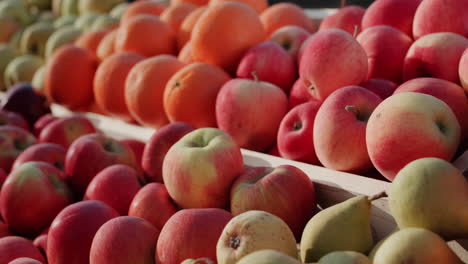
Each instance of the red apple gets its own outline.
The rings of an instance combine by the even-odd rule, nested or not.
[[[256,80],[238,79],[234,79],[227,82],[221,89],[218,95],[216,103],[216,115],[218,126],[221,130],[228,132],[235,140],[240,147],[262,152],[268,149],[275,143],[280,122],[287,112],[288,108],[288,100],[285,92],[278,87],[269,83]]]
[[[468,2],[465,0],[433,0],[429,1],[422,1],[421,5],[417,8],[412,29],[415,40],[427,34],[438,32],[451,32],[459,34],[468,38],[468,18],[466,14],[468,13]]]
[[[294,84],[290,92],[289,97],[289,109],[291,109],[300,104],[305,103],[311,101],[317,101],[308,90],[308,88],[300,78],[294,83]]]
[[[4,170],[0,168],[0,189],[2,188],[3,184],[5,181],[8,175],[6,174]]]
[[[283,119],[280,125],[277,139],[279,152],[282,157],[289,159],[312,164],[319,164],[319,162],[313,144],[313,132],[314,122],[317,112],[320,107],[321,103],[317,101],[311,101],[297,106],[290,110],[286,116]]]
[[[37,260],[31,258],[23,257],[22,258],[18,258],[8,263],[9,264],[43,264],[43,263]]]
[[[458,73],[458,68],[461,57],[466,48],[468,48],[468,39],[458,34],[446,32],[442,32],[440,33],[432,33],[424,36],[415,41],[407,52],[404,62],[403,77],[405,81],[420,77],[431,77],[443,79],[456,83],[460,81]]]
[[[84,198],[86,200],[98,200],[104,202],[122,215],[127,215],[131,202],[138,191],[141,189],[143,182],[142,175],[141,178],[136,170],[126,165],[116,164],[105,168],[96,175],[91,181],[87,188]]]
[[[374,166],[386,179],[393,180],[398,171],[411,161],[425,157],[435,157],[447,160],[452,159],[460,141],[460,126],[455,115],[447,104],[435,97],[420,93],[406,92],[393,95],[386,99],[374,110],[369,119],[366,131],[366,142],[369,155]]]
[[[46,114],[41,117],[34,123],[33,130],[35,136],[39,136],[41,131],[49,124],[54,121],[58,119],[58,117],[54,116],[51,114]]]
[[[278,44],[284,48],[293,58],[295,61],[297,58],[299,50],[303,43],[311,34],[306,30],[301,27],[293,25],[287,25],[289,26],[284,26],[280,28],[275,31],[270,35],[269,40]]]
[[[385,99],[392,95],[398,86],[394,83],[391,81],[383,79],[370,79],[365,82],[361,83],[362,84],[358,85],[369,90],[380,96],[383,99]]]
[[[51,143],[39,143],[29,147],[18,156],[12,166],[12,170],[14,170],[21,165],[27,162],[32,161],[40,161],[48,163],[63,171],[65,167],[64,166],[66,153],[66,149],[63,146]]]
[[[92,123],[85,117],[80,115],[75,115],[68,117],[60,118],[52,122],[45,127],[41,132],[39,136],[39,142],[45,143],[45,142],[58,144],[66,148],[67,148],[78,138],[83,135],[89,134],[96,133],[96,129]]]
[[[0,238],[7,237],[5,236],[10,236],[12,235],[10,230],[9,229],[7,224],[5,224],[0,218]]]
[[[357,86],[349,86],[338,90],[331,94],[323,103],[316,115],[314,125],[313,142],[317,156],[320,161],[325,167],[340,171],[363,172],[373,167],[369,157],[366,146],[366,128],[369,117],[374,110],[382,101],[380,97],[374,93],[364,88]]]
[[[163,179],[168,192],[175,202],[183,208],[224,208],[228,205],[229,199],[229,190],[233,181],[243,170],[243,158],[239,147],[230,135],[216,128],[201,128],[188,133],[172,146],[167,153],[163,165]]]
[[[48,233],[49,228],[45,229],[40,235],[35,238],[33,242],[33,245],[40,250],[41,254],[46,258],[47,245],[47,241]]]
[[[254,210],[259,210],[268,212],[277,216],[287,223],[293,232],[298,242],[305,226],[315,212],[316,208],[316,201],[314,184],[304,172],[294,166],[288,165],[282,165],[275,168],[267,167],[255,167],[247,169],[234,183],[231,190],[231,213],[235,216],[247,211]]]
[[[29,130],[29,126],[27,122],[19,113],[7,111],[8,110],[0,110],[0,125],[5,125],[16,126],[22,128],[26,130]]]
[[[127,165],[135,169],[137,169],[136,159],[134,153],[128,146],[102,134],[89,134],[80,137],[72,143],[67,152],[65,160],[65,171],[72,188],[79,194],[83,194],[85,191],[88,185],[98,172],[107,167],[116,164],[122,164]]]
[[[205,209],[186,209],[178,212],[171,217],[161,231],[157,242],[156,253],[156,263],[165,264],[180,263],[186,259],[191,258],[205,258],[216,259],[216,245],[221,234],[225,226],[230,220],[232,216],[229,212],[221,209],[211,208]]]
[[[10,172],[12,165],[19,154],[30,146],[36,143],[35,137],[29,132],[21,128],[13,126],[0,126],[0,168],[6,172]]]
[[[138,140],[132,139],[125,139],[123,140],[119,140],[123,143],[128,145],[132,150],[135,155],[137,164],[139,169],[141,168],[143,152],[144,152],[145,144],[145,143]]]
[[[15,169],[8,177],[2,188],[0,195],[0,210],[3,218],[14,233],[27,236],[36,236],[46,228],[60,211],[73,201],[71,193],[63,179],[64,179],[63,172],[47,163],[41,162],[27,162]]]
[[[83,264],[90,263],[89,257],[92,243],[94,237],[99,228],[105,223],[113,218],[120,216],[114,209],[99,201],[82,201],[77,203],[70,205],[62,210],[53,221],[48,234],[47,243],[47,255],[49,263],[54,264]]]
[[[411,38],[399,30],[389,26],[381,25],[368,28],[358,35],[357,40],[365,50],[368,57],[368,64],[369,68],[367,77],[368,79],[377,78],[389,80],[396,83],[402,83],[403,65],[404,60],[407,52],[413,42]]]
[[[468,48],[467,48],[462,55],[459,65],[459,72],[460,82],[465,90],[465,94],[466,92],[468,95]]]
[[[180,122],[174,122],[163,127],[157,130],[152,136],[147,143],[143,152],[142,159],[142,167],[148,182],[163,182],[162,171],[163,161],[169,148],[181,138],[186,134],[196,129],[190,125],[186,123]]]
[[[350,34],[354,35],[357,27],[357,35],[361,30],[361,22],[364,15],[366,11],[363,7],[351,5],[340,9],[335,13],[324,18],[320,24],[319,31],[332,28],[336,28],[344,30]]]
[[[28,257],[39,261],[42,263],[46,263],[44,258],[39,251],[33,244],[31,241],[21,237],[15,236],[9,236],[0,238],[0,263],[4,264],[8,264],[9,262],[18,258],[24,257]]]
[[[274,156],[281,157],[280,152],[279,154],[278,144],[274,144],[274,145],[267,153],[270,155]]]
[[[250,79],[258,78],[261,81],[269,82],[276,85],[288,93],[297,77],[297,71],[295,62],[288,52],[275,42],[270,41],[266,41],[251,47],[244,55],[239,63],[237,70],[237,77],[241,78]],[[252,75],[255,72],[257,76]]]
[[[349,85],[356,85],[366,80],[368,70],[367,57],[366,53],[359,43],[348,33],[340,29],[326,29],[315,34],[305,48],[303,58],[300,63],[300,76],[311,93],[316,98],[321,101],[325,100],[332,92],[342,87]]]
[[[378,1],[374,1],[368,8],[362,19],[362,24],[363,30],[373,26],[380,25],[386,25],[391,26],[398,29],[403,32],[407,35],[411,37],[413,36],[413,19],[415,16],[416,11],[422,0],[380,0]]]
[[[91,246],[90,257],[90,263],[95,264],[136,264],[155,264],[155,254],[156,244],[159,234],[159,230],[142,218],[129,216],[122,216],[110,220],[100,227],[95,235]]]
[[[304,41],[299,49],[297,56],[297,60],[298,64],[296,65],[300,66],[300,63],[304,53],[306,47],[311,40],[313,38],[314,34],[312,34]]]
[[[134,216],[142,218],[148,221],[155,227],[159,230],[161,230],[169,218],[177,212],[177,208],[175,204],[169,194],[164,184],[158,183],[149,183],[138,191],[131,203],[128,213],[129,216]]]

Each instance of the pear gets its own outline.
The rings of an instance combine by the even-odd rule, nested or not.
[[[372,264],[369,258],[365,255],[361,253],[352,251],[336,251],[328,254],[322,257],[318,262],[320,264]]]
[[[121,3],[125,1],[121,0],[98,0],[100,1],[92,0],[80,0],[78,5],[79,13],[83,15],[83,14],[94,13],[106,13],[110,12],[112,8]]]
[[[436,234],[428,230],[421,228],[406,228],[396,232],[385,239],[374,248],[370,254],[370,257],[374,264],[404,264],[408,263],[415,264],[426,264],[430,263],[445,264],[464,264],[448,246],[444,240]]]
[[[7,44],[0,44],[0,90],[5,92],[6,88],[4,78],[4,72],[7,66],[18,54],[18,53],[15,48]]]
[[[300,261],[285,254],[275,250],[265,249],[267,250],[262,250],[256,251],[245,256],[240,259],[236,264],[301,264]]]
[[[77,16],[73,15],[65,15],[58,18],[54,21],[54,26],[57,28],[65,27],[66,26],[70,26],[74,25],[75,22],[77,18]]]
[[[468,237],[468,183],[461,172],[450,163],[444,160],[436,158],[423,158],[411,162],[402,169],[398,173],[392,184],[388,193],[390,210],[397,223],[400,228],[413,227],[419,227],[427,229],[438,234],[447,240]]]
[[[44,88],[45,76],[45,72],[46,68],[45,65],[43,65],[36,71],[33,77],[31,84],[33,88],[36,92],[41,95],[45,95]]]
[[[21,82],[25,82],[30,83],[35,73],[45,62],[38,56],[28,54],[17,57],[10,62],[7,66],[4,73],[4,79],[6,87],[8,88],[16,84]]]
[[[41,56],[43,57],[45,54],[45,48],[48,38],[52,35],[55,30],[55,28],[52,24],[41,22],[30,25],[26,28],[23,33],[21,37],[20,44],[20,51],[23,53],[28,53]]]
[[[351,198],[345,201],[322,210],[310,219],[303,232],[300,247],[301,260],[304,262],[315,262],[325,255],[334,251],[354,251],[366,253],[372,249],[373,245],[373,241],[370,221],[371,211],[371,202],[376,199],[383,197],[384,193],[372,197],[362,196],[362,195]]]
[[[76,28],[73,26],[65,26],[55,31],[49,38],[46,44],[45,55],[46,60],[50,58],[53,54],[55,50],[64,45],[74,43],[77,38],[81,35],[81,30]]]
[[[110,12],[109,15],[112,17],[120,20],[122,16],[128,7],[129,5],[130,4],[125,2],[120,4],[119,4],[114,7]]]
[[[85,14],[78,17],[74,24],[75,27],[83,31],[84,32],[90,30],[91,27],[96,20],[96,19],[100,17],[101,15],[93,13],[87,13],[89,14]]]
[[[180,264],[215,264],[215,262],[208,258],[199,258],[197,259],[187,259],[181,262]]]

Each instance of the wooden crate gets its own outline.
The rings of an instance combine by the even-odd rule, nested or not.
[[[315,184],[317,195],[319,205],[323,208],[343,201],[355,195],[374,195],[388,189],[391,183],[348,173],[340,172],[321,167],[285,159],[257,152],[242,149],[244,163],[249,166],[278,166],[284,164],[294,165],[304,171]],[[146,143],[156,130],[139,126],[129,124],[122,121],[91,113],[83,113],[98,129],[106,134],[118,139],[133,138]],[[396,224],[389,210],[387,197],[373,202],[371,217],[373,231],[376,240],[380,240],[396,228]],[[451,241],[449,245],[464,262],[468,264],[468,240]],[[453,163],[462,170],[468,170],[468,150]],[[72,112],[58,105],[52,105],[52,111],[55,116],[69,116]]]

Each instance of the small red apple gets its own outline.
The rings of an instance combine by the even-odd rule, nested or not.
[[[93,124],[86,117],[79,115],[75,115],[68,117],[60,118],[52,122],[43,128],[39,136],[39,142],[45,143],[45,142],[58,144],[64,147],[64,148],[68,148],[76,139],[83,135],[88,134],[96,133],[96,130]]]
[[[33,131],[35,136],[39,136],[41,131],[49,124],[54,121],[58,119],[59,118],[51,114],[45,114],[37,120],[34,124]]]
[[[319,31],[331,28],[338,28],[346,31],[350,34],[354,35],[356,29],[359,30],[355,33],[359,33],[361,30],[361,25],[362,19],[367,9],[359,6],[351,5],[347,6],[341,8],[335,13],[328,16],[324,18],[320,24]]]
[[[308,88],[300,78],[294,83],[294,84],[290,92],[289,97],[289,109],[291,109],[300,104],[305,103],[311,101],[317,101],[308,90]]]
[[[8,236],[6,237],[0,238],[0,263],[8,264],[9,262],[22,257],[28,257],[36,260],[42,263],[46,263],[44,258],[39,251],[33,244],[32,241],[26,239],[22,237],[14,236]]]
[[[144,152],[145,144],[145,143],[138,140],[132,139],[123,139],[125,140],[121,140],[121,142],[127,145],[131,148],[135,155],[136,161],[138,165],[139,168],[141,168],[143,152]]]
[[[13,126],[0,126],[0,168],[9,173],[12,166],[15,160],[21,153],[30,146],[36,143],[36,138],[29,132],[21,128]]]
[[[21,165],[27,162],[32,161],[40,161],[48,163],[63,171],[65,167],[64,165],[65,163],[66,149],[62,146],[57,144],[49,143],[39,143],[29,147],[17,157],[14,163],[13,162],[12,170],[14,170]]]
[[[278,29],[271,34],[269,40],[278,44],[286,50],[296,61],[298,54],[300,48],[303,43],[311,34],[306,30],[301,27],[293,25],[287,25],[289,26],[284,26]]]

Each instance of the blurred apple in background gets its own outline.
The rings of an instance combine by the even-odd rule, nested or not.
[[[12,166],[12,170],[14,170],[24,163],[31,161],[40,161],[48,163],[60,170],[64,171],[65,167],[65,163],[66,149],[62,146],[56,144],[50,143],[41,143],[30,146],[18,156]]]
[[[294,84],[289,94],[289,109],[291,109],[300,104],[305,103],[311,101],[317,101],[308,90],[308,88],[300,78],[294,83]]]
[[[67,26],[72,26],[76,20],[77,18],[77,16],[73,15],[63,15],[59,17],[53,23],[56,28],[59,28]]]
[[[52,57],[52,56],[57,49],[62,46],[67,44],[71,44],[75,42],[81,34],[82,32],[81,30],[75,27],[70,25],[71,26],[64,26],[56,30],[48,39],[46,44],[45,55],[46,60],[47,60]],[[66,1],[68,0],[63,0]]]
[[[34,123],[33,128],[33,132],[35,136],[38,136],[42,130],[43,129],[49,124],[55,120],[56,120],[60,117],[57,117],[51,114],[45,114],[42,116]]]
[[[362,83],[358,86],[360,86],[367,89],[376,94],[383,99],[385,99],[392,95],[396,89],[397,89],[398,85],[391,81],[383,79],[370,79],[365,82]]]
[[[0,126],[0,168],[6,172],[10,172],[10,170],[16,158],[26,149],[30,146],[36,143],[35,137],[29,132],[21,128],[13,126]]]
[[[5,91],[7,87],[6,87],[4,78],[4,74],[3,74],[8,64],[17,56],[18,56],[18,52],[15,48],[10,45],[6,44],[0,44],[0,89],[1,91]]]
[[[468,48],[467,48],[462,55],[459,65],[459,72],[460,82],[462,85],[464,89],[466,94],[468,94]]]
[[[55,31],[55,27],[51,23],[41,22],[36,22],[25,29],[21,37],[20,44],[20,51],[23,53],[28,53],[36,55],[43,57],[45,54],[45,48],[47,41],[50,36]]]
[[[113,7],[125,1],[123,0],[103,0],[99,1],[91,0],[80,0],[78,4],[78,9],[80,14],[97,13],[107,13],[111,11]]]
[[[130,147],[135,155],[137,166],[138,164],[138,171],[142,171],[142,158],[144,150],[144,149],[146,145],[144,142],[138,140],[132,139],[122,139],[124,140],[120,140],[120,142],[125,144]]]
[[[339,9],[336,13],[326,16],[321,22],[319,27],[319,31],[331,28],[336,28],[341,29],[353,35],[361,33],[361,22],[366,10],[365,8],[359,6],[349,5],[351,6],[346,6]]]
[[[1,1],[0,4],[0,17],[7,15],[8,15],[15,19],[23,27],[28,25],[33,21],[34,17],[30,15],[27,8],[23,1],[11,0],[9,1]]]
[[[46,64],[45,64],[38,68],[34,74],[31,84],[33,88],[38,94],[43,95],[44,95],[44,86],[45,79],[44,81],[45,74]]]
[[[39,261],[42,263],[46,263],[44,258],[41,254],[39,250],[33,245],[32,241],[26,239],[22,237],[14,236],[8,236],[0,239],[0,263],[4,263],[8,264],[11,261],[21,257],[28,257]]]
[[[306,30],[298,26],[292,25],[284,26],[280,28],[275,31],[270,35],[269,40],[278,44],[282,47],[293,57],[294,61],[297,61],[298,53],[300,48],[304,42],[311,34]]]
[[[81,15],[75,20],[74,27],[82,31],[82,33],[85,33],[90,31],[92,26],[94,23],[101,15],[94,13],[86,13],[88,14],[83,14]]]
[[[0,126],[14,126],[19,127],[26,130],[29,130],[29,126],[27,122],[21,115],[17,113],[4,110],[0,110]]]
[[[71,116],[60,118],[52,122],[43,128],[38,138],[39,142],[44,143],[54,143],[62,146],[67,149],[76,139],[84,135],[96,133],[96,129],[89,119],[83,116],[76,114]]]

